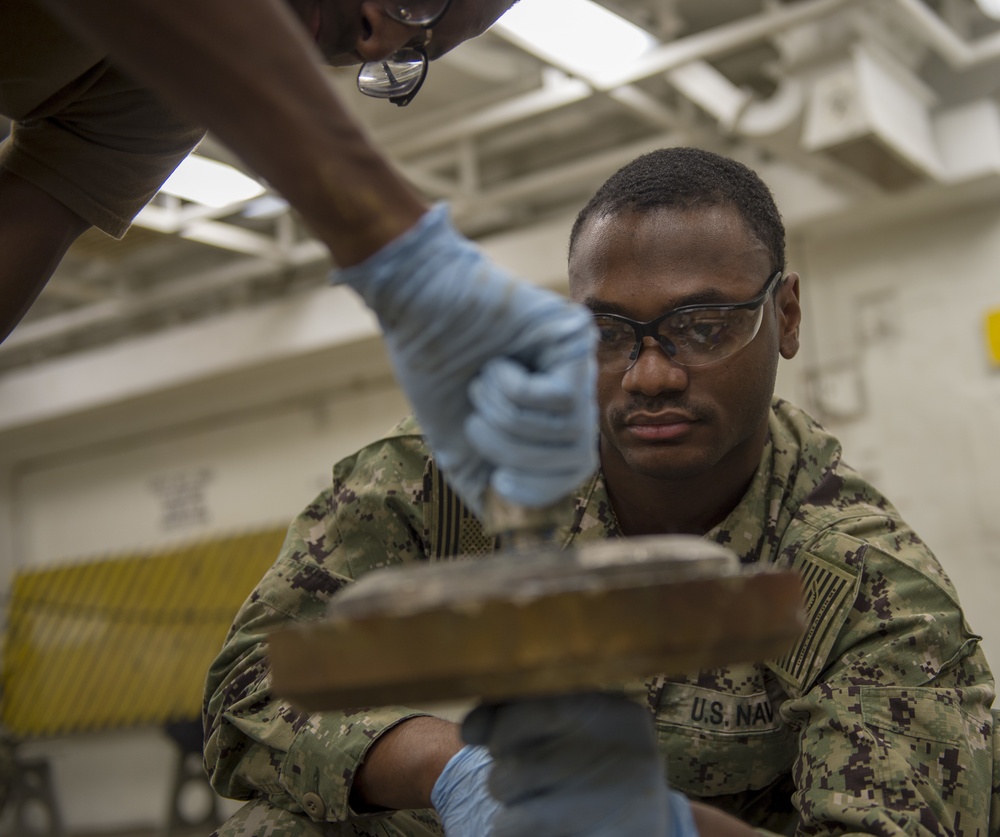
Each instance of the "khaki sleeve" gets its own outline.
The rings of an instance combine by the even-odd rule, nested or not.
[[[114,66],[104,61],[92,68],[38,112],[14,123],[10,137],[0,147],[0,165],[45,191],[94,226],[115,237],[123,236],[137,213],[147,204],[170,174],[203,137],[204,130],[171,111],[155,95],[132,80]]]

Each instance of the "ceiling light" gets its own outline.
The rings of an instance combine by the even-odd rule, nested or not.
[[[289,204],[284,199],[272,194],[265,194],[248,202],[243,208],[240,213],[244,218],[260,220],[269,220],[284,214],[289,211]]]
[[[987,16],[995,20],[1000,20],[1000,0],[976,0],[976,3],[981,11]]]
[[[591,0],[545,0],[541,2],[517,3],[497,21],[492,29],[506,39],[549,63],[596,85],[621,74],[622,70],[658,45],[658,41],[649,33]]]
[[[260,183],[233,167],[196,154],[190,154],[177,168],[161,188],[161,192],[210,207],[218,208],[249,200],[264,193],[265,189]]]

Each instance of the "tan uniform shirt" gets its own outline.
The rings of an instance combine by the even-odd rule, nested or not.
[[[0,147],[0,165],[45,191],[93,225],[114,236],[122,237],[132,220],[204,134],[201,128],[172,112],[158,98],[108,61],[101,50],[89,45],[56,21],[35,0],[3,0],[0,4],[0,113],[14,121],[11,135]]]

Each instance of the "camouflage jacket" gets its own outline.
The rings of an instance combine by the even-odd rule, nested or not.
[[[684,793],[727,810],[760,829],[811,834],[986,835],[993,764],[991,706],[994,684],[976,637],[967,626],[955,592],[939,563],[886,499],[840,460],[840,443],[789,403],[774,401],[769,439],[753,482],[734,512],[706,536],[735,551],[744,563],[770,563],[800,570],[807,593],[808,625],[797,645],[782,658],[658,678],[634,684],[653,711],[672,786]],[[495,545],[442,481],[414,424],[405,421],[394,432],[335,466],[333,484],[293,522],[279,559],[244,605],[209,676],[206,697],[206,761],[217,790],[230,797],[264,796],[277,806],[334,821],[351,816],[348,801],[354,772],[377,735],[416,712],[400,707],[305,715],[269,693],[264,634],[285,621],[323,618],[329,598],[352,579],[386,564],[490,552]],[[578,493],[573,524],[559,534],[564,544],[621,535],[600,473]]]

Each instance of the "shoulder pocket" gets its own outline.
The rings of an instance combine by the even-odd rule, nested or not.
[[[923,687],[873,687],[862,687],[860,691],[862,715],[865,725],[882,731],[935,742],[951,746],[958,746],[959,742],[969,742],[974,749],[986,751],[991,745],[992,721],[989,709],[984,709],[985,702],[974,703],[972,707],[973,714],[965,707],[961,692],[956,691]]]

